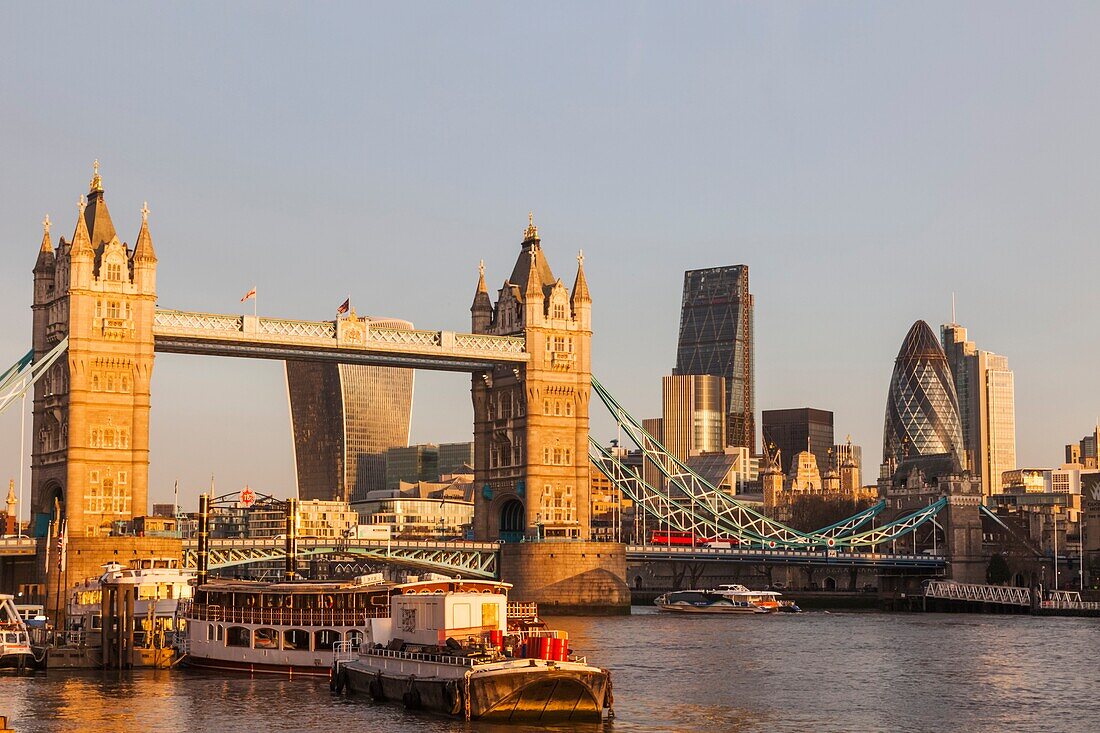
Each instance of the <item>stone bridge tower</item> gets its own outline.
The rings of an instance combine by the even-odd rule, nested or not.
[[[65,337],[69,337],[68,351],[35,386],[33,408],[31,499],[36,535],[45,535],[56,504],[68,522],[69,537],[108,535],[112,522],[146,514],[149,452],[150,381],[154,356],[153,324],[156,293],[156,258],[147,222],[148,208],[143,206],[141,226],[133,249],[119,240],[105,202],[97,161],[86,204],[82,196],[75,231],[70,243],[61,237],[55,250],[51,241],[48,218],[34,271],[33,340],[36,361]]]
[[[490,299],[482,267],[471,312],[473,333],[524,336],[531,359],[525,367],[502,366],[473,376],[474,435],[476,476],[475,535],[480,539],[515,541],[525,538],[589,540],[590,528],[588,437],[590,388],[591,299],[583,270],[583,255],[578,255],[578,269],[571,293],[553,274],[542,248],[537,227],[530,220],[513,272],[500,288],[495,305]]]

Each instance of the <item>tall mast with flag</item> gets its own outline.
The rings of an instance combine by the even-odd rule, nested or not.
[[[336,312],[337,316],[342,315],[348,312],[350,308],[350,295],[338,308]]]
[[[257,314],[257,289],[254,285],[241,299],[242,304],[243,303],[249,300],[253,300],[254,312],[254,318]]]

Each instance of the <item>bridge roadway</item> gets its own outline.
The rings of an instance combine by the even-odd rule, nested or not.
[[[498,575],[499,544],[495,542],[379,540],[347,539],[333,540],[306,538],[298,541],[299,556],[306,558],[327,555],[351,556],[384,562],[393,562],[445,573],[460,573],[469,577],[494,578]],[[946,567],[943,555],[830,551],[768,550],[733,547],[727,548],[685,547],[658,545],[627,545],[627,560],[634,562],[714,562],[818,566],[867,567],[889,569],[936,570]],[[281,562],[285,556],[283,539],[211,539],[209,566],[212,570],[265,562]],[[24,538],[0,538],[0,556],[34,555],[36,540]],[[190,539],[183,542],[184,566],[194,568],[197,562],[197,540]]]
[[[307,321],[158,309],[154,317],[154,349],[158,352],[286,360],[335,361],[340,363],[378,365],[470,372],[484,370],[503,363],[523,364],[529,361],[524,338],[453,332],[404,329],[376,326],[368,319],[351,317],[328,321]]]

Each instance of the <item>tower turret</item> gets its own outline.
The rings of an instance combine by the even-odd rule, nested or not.
[[[70,287],[86,289],[90,286],[92,275],[95,254],[92,247],[85,216],[86,206],[85,199],[82,195],[78,202],[78,218],[70,249]]]
[[[529,254],[529,267],[526,280],[526,286],[523,293],[524,301],[525,325],[530,326],[538,325],[542,322],[544,314],[544,304],[545,298],[543,284],[538,265],[539,248],[533,248]]]
[[[37,259],[33,269],[34,277],[34,302],[39,303],[44,301],[54,287],[56,260],[52,245],[50,232],[51,222],[47,214],[42,222],[43,230],[43,235]]]
[[[571,296],[571,305],[574,317],[580,327],[586,330],[591,330],[591,306],[592,302],[583,267],[584,259],[583,249],[577,254],[578,269]]]
[[[133,275],[133,281],[136,289],[142,293],[155,293],[155,267],[157,260],[148,226],[148,219],[149,209],[146,201],[141,209],[142,221],[132,257]]]
[[[486,285],[484,259],[479,264],[479,278],[473,302],[471,308],[472,332],[477,333],[486,333],[491,325],[493,314],[493,309]]]

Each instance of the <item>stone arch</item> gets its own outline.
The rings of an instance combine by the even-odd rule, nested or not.
[[[829,576],[824,579],[823,584],[823,589],[829,591],[835,591],[837,588],[837,581],[833,577]]]
[[[497,513],[499,524],[499,536],[501,540],[511,542],[521,541],[526,531],[526,512],[522,501],[513,495],[503,499],[497,508]]]
[[[39,498],[36,503],[31,533],[34,537],[48,536],[50,522],[54,520],[55,502],[60,507],[60,517],[65,517],[65,491],[60,481],[56,479],[50,479],[40,489]]]

